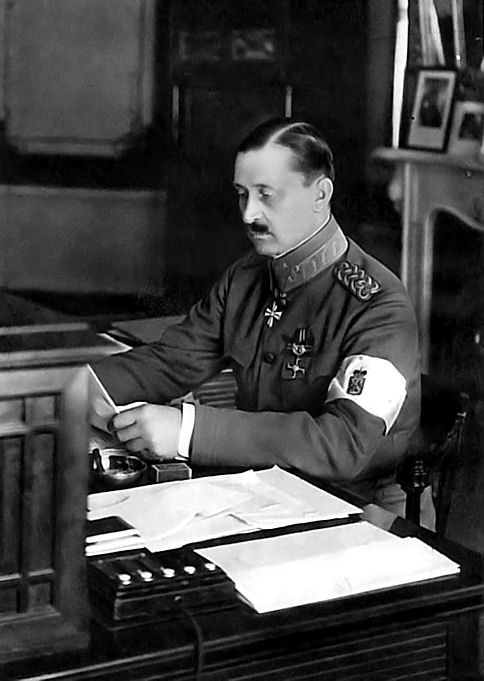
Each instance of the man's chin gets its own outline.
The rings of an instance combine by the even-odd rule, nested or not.
[[[273,239],[268,235],[264,234],[259,236],[250,235],[250,240],[256,252],[261,255],[275,257],[278,253],[277,245],[275,244]]]

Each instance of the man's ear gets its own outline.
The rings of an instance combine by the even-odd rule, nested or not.
[[[331,179],[323,175],[315,181],[316,194],[315,201],[315,207],[318,212],[329,206],[332,197],[333,191],[333,183]]]

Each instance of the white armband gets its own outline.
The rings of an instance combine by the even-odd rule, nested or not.
[[[340,399],[350,400],[369,413],[383,419],[385,423],[385,434],[389,431],[397,418],[406,397],[406,379],[389,360],[365,355],[353,355],[344,359],[336,375],[329,385],[326,402],[329,402]]]
[[[190,444],[194,428],[195,420],[195,407],[192,403],[183,402],[182,409],[182,418],[177,449],[179,457],[188,461],[190,453]]]

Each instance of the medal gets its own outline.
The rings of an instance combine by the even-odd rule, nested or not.
[[[279,321],[282,315],[282,310],[278,310],[277,303],[278,302],[274,301],[271,308],[267,307],[263,315],[266,319],[266,323],[269,328],[272,328],[274,321]]]
[[[290,379],[295,380],[297,379],[299,374],[301,374],[301,376],[304,376],[306,372],[306,369],[299,364],[300,360],[298,356],[292,364],[287,363],[286,365],[287,369],[291,370],[293,372],[291,376],[290,375]]]
[[[275,321],[279,321],[287,304],[287,298],[286,294],[281,292],[277,289],[275,289],[274,294],[274,299],[271,307],[267,307],[264,312],[264,316],[266,319],[266,323],[269,328],[273,327]]]
[[[296,332],[295,339],[285,346],[292,352],[294,356],[299,358],[312,351],[313,346],[307,342],[307,328],[299,328]]]
[[[298,328],[296,331],[292,340],[286,344],[286,349],[290,351],[292,355],[292,361],[286,362],[284,366],[284,370],[283,377],[292,380],[296,380],[302,378],[306,375],[307,367],[303,366],[301,363],[304,357],[311,354],[314,346],[309,341],[308,328]],[[288,371],[292,373],[287,374]]]

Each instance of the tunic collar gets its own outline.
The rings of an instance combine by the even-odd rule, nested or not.
[[[309,281],[323,270],[330,266],[340,258],[348,247],[348,241],[335,219],[331,217],[327,225],[302,244],[285,255],[270,261],[270,268],[273,285],[281,292],[285,293]]]

